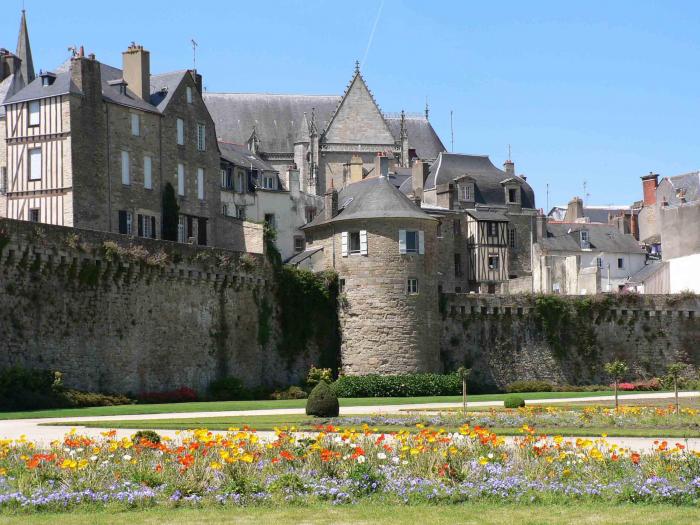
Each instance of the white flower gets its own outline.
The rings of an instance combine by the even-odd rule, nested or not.
[[[381,452],[377,453],[377,458],[380,460],[385,460],[387,457],[385,453]]]
[[[98,457],[95,455],[94,455],[90,457],[90,461],[97,461]]]
[[[126,454],[123,457],[123,458],[125,461],[129,461],[133,458],[130,455]]]
[[[81,447],[79,448],[77,448],[76,451],[79,452],[83,452],[84,449]]]
[[[401,465],[407,465],[408,463],[408,461],[407,460],[403,460],[401,463],[403,464]]]
[[[342,443],[343,440],[342,439],[340,436],[336,436],[334,439],[335,442],[338,443]]]
[[[400,461],[401,460],[397,457],[392,457],[392,461],[394,464],[398,464]]]
[[[361,455],[357,457],[357,462],[361,464],[365,462],[366,460],[365,456]]]
[[[489,453],[488,456],[489,459],[493,459],[494,458],[494,454],[493,453]]]
[[[64,447],[63,451],[64,450],[65,452],[69,452],[72,450],[68,447]]]

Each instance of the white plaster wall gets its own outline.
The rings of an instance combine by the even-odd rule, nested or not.
[[[679,293],[683,291],[691,291],[696,293],[700,293],[700,253],[668,260],[670,273],[670,293]]]

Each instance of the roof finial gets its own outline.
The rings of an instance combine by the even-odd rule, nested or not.
[[[311,119],[309,125],[309,131],[310,135],[316,134],[317,133],[317,129],[315,119],[315,107],[312,107],[311,115]]]
[[[406,123],[405,120],[405,112],[402,108],[401,114],[400,127],[400,139],[403,139],[402,140],[407,137]]]
[[[429,120],[429,109],[428,98],[426,95],[425,110],[425,116],[426,120]]]
[[[359,74],[360,72],[360,65],[359,60],[356,60],[355,63],[355,74]]]

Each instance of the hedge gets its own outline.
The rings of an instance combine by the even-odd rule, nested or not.
[[[425,396],[444,396],[461,394],[462,383],[456,373],[448,374],[415,373],[417,374],[385,375],[374,374],[361,376],[342,376],[330,386],[338,397],[343,398],[374,397],[402,397]]]

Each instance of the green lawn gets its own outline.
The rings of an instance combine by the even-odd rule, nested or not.
[[[99,407],[11,412],[0,412],[0,419],[17,419],[86,416],[113,416],[139,414],[178,413],[216,411],[231,411],[298,408],[305,408],[306,400],[260,400],[256,401],[223,401],[157,404],[142,404]],[[429,403],[454,403],[461,402],[461,396],[449,396],[433,397],[420,397],[390,398],[344,398],[339,401],[342,407],[361,406],[394,405]],[[542,392],[522,394],[525,399],[546,399],[571,398],[614,395],[609,392]],[[469,395],[469,402],[502,400],[507,394]]]
[[[628,525],[646,523],[661,525],[692,524],[700,522],[700,508],[658,504],[618,505],[590,504],[544,505],[495,504],[486,504],[393,506],[369,504],[346,506],[319,505],[307,507],[290,506],[282,508],[257,507],[252,508],[158,509],[111,513],[107,511],[59,513],[41,513],[25,516],[0,516],[0,525],[37,524],[64,525],[144,524],[153,525],[174,525],[234,523],[244,525],[270,524],[281,525],[302,523],[318,525],[363,524],[369,525],[384,524],[428,523],[432,525],[452,525],[456,523],[467,525],[496,525],[511,524],[534,525],[563,524]]]
[[[117,420],[57,423],[52,425],[67,426],[81,426],[99,428],[122,429],[184,430],[202,428],[218,431],[224,431],[232,427],[240,428],[246,425],[258,431],[269,431],[276,427],[293,426],[300,431],[313,431],[316,425],[327,424],[327,420],[301,415],[266,415],[264,416],[247,416],[150,420],[133,421]],[[700,437],[700,428],[627,428],[605,427],[536,427],[538,434],[573,436],[585,436],[598,437],[605,434],[611,437],[650,437],[681,438]],[[384,425],[373,425],[380,432],[394,432],[402,430],[417,431],[416,426]],[[493,432],[500,435],[522,435],[520,428],[508,427],[488,428]],[[456,431],[457,426],[443,426],[448,431]],[[354,428],[361,428],[357,424]]]

